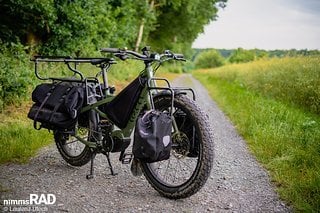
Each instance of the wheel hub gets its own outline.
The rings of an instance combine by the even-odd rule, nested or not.
[[[189,139],[185,133],[181,132],[178,133],[173,135],[172,139],[173,145],[173,153],[175,157],[180,159],[181,158],[185,157],[189,153],[190,147]]]

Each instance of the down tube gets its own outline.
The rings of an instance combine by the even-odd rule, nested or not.
[[[132,112],[129,120],[125,128],[123,130],[122,128],[122,133],[123,133],[125,137],[130,137],[131,134],[134,128],[139,114],[144,107],[147,106],[148,109],[151,109],[151,105],[150,98],[147,86],[145,86],[142,91],[135,107]]]

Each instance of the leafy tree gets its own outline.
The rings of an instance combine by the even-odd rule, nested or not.
[[[136,39],[138,28],[138,21],[143,14],[145,3],[139,1],[138,3],[131,0],[111,0],[107,1],[95,0],[79,0],[75,1],[69,0],[0,0],[0,10],[5,12],[0,15],[0,39],[4,42],[21,42],[26,45],[37,44],[40,54],[56,54],[61,55],[66,54],[70,54],[74,55],[79,54],[83,55],[95,53],[98,48],[108,46],[133,47]]]
[[[215,19],[219,5],[227,0],[142,0],[138,1],[128,0],[8,0],[0,0],[0,55],[2,59],[0,63],[0,106],[18,99],[28,91],[28,86],[32,84],[34,76],[30,69],[29,54],[58,55],[85,56],[92,56],[101,54],[97,50],[102,47],[126,47],[130,49],[141,47],[145,45],[151,45],[156,50],[170,49],[192,55],[191,44],[198,34],[203,31],[204,25]],[[190,63],[188,70],[192,68]],[[176,70],[176,66],[171,66]]]
[[[74,55],[78,54],[82,55],[91,54],[99,48],[104,46],[136,48],[148,44],[162,50],[165,48],[175,49],[179,51],[190,49],[192,42],[203,29],[204,25],[215,19],[218,6],[218,4],[227,0],[174,0],[170,1],[164,0],[146,0],[142,1],[124,0],[45,0],[0,0],[0,10],[3,11],[0,15],[0,39],[4,42],[20,42],[26,45],[37,45],[39,54],[69,54]]]
[[[205,51],[199,54],[196,59],[195,62],[196,69],[197,68],[213,68],[218,67],[224,65],[224,59],[221,55],[217,50],[212,49],[212,50]]]
[[[256,49],[254,49],[255,57],[256,59],[265,58],[269,57],[269,55],[268,51],[264,50]]]
[[[242,48],[237,48],[239,49],[234,50],[229,59],[230,62],[233,63],[242,63],[252,61],[256,60],[255,59],[255,52],[252,50],[246,50]]]
[[[232,50],[228,49],[217,49],[217,51],[219,51],[221,55],[225,58],[229,58],[231,56],[232,52]]]
[[[175,49],[182,52],[185,50],[190,49],[192,42],[195,40],[199,33],[203,32],[204,26],[216,18],[216,14],[218,9],[218,3],[226,2],[226,0],[173,0],[159,6],[156,13],[158,14],[156,28],[150,33],[148,41],[151,45],[156,47],[159,49]]]
[[[58,19],[55,21],[50,39],[48,41],[44,46],[44,52],[48,52],[53,51],[53,54],[71,53],[78,55],[91,55],[97,52],[97,49],[104,47],[127,47],[132,48],[137,32],[137,20],[136,16],[139,5],[129,0],[118,0],[111,1],[89,0],[91,1],[83,0],[74,1],[64,0],[55,0],[55,7],[57,10],[57,15]]]
[[[27,44],[33,42],[41,40],[46,40],[47,35],[50,31],[50,27],[53,23],[56,18],[55,9],[52,4],[52,0],[31,0],[0,0],[0,37],[3,42],[15,42],[15,43],[20,41]]]

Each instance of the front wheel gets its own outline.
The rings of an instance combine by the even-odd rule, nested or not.
[[[171,97],[165,96],[156,97],[154,101],[156,110],[167,111],[173,110],[173,115],[178,129],[172,133],[172,148],[170,157],[168,160],[152,163],[147,163],[141,162],[141,166],[144,174],[149,183],[163,196],[173,199],[179,199],[188,197],[198,192],[205,183],[210,175],[213,161],[213,139],[208,119],[204,112],[199,107],[196,103],[184,95],[178,95],[174,100],[174,108],[171,110]]]

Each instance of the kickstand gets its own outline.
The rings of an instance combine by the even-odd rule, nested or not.
[[[112,176],[113,175],[114,176],[118,174],[114,172],[110,159],[109,154],[109,152],[105,154],[108,162],[109,168]]]
[[[94,160],[97,153],[94,151],[92,152],[91,161],[90,174],[89,174],[85,177],[88,179],[92,179],[93,178],[94,168]]]

